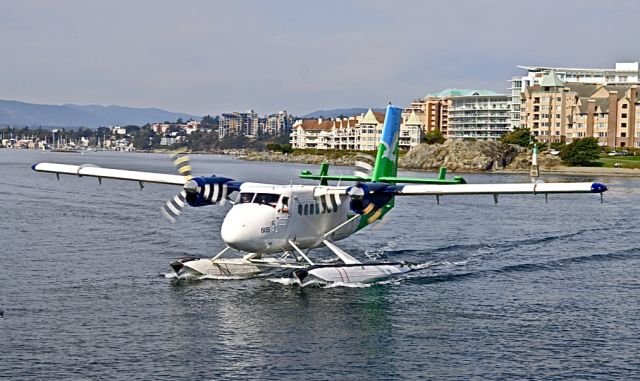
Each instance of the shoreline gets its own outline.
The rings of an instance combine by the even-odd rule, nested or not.
[[[540,169],[540,176],[547,175],[578,176],[596,176],[619,177],[640,177],[640,169],[626,168],[589,167],[569,167],[564,166],[556,168]],[[506,169],[502,170],[499,170],[483,172],[474,172],[477,173],[495,173],[518,174],[528,174],[530,170],[515,170]]]
[[[640,169],[628,168],[586,167],[555,166],[551,168],[540,168],[540,176],[549,175],[576,176],[596,176],[619,177],[640,177]],[[337,159],[328,159],[322,156],[298,155],[292,155],[288,156],[282,155],[249,154],[245,156],[237,157],[241,160],[261,162],[282,162],[300,164],[318,165],[323,162],[328,162],[333,166],[353,166],[353,158],[349,157],[344,157]],[[479,170],[462,170],[456,171],[448,170],[447,173],[452,175],[459,174],[529,174],[530,169],[510,169]],[[421,172],[433,172],[437,173],[439,169],[431,169],[415,168],[399,166],[398,169]]]
[[[232,157],[239,160],[272,163],[284,162],[285,163],[317,165],[323,162],[328,162],[333,166],[353,166],[353,158],[348,156],[341,157],[336,159],[327,159],[326,157],[313,155],[278,155],[259,153],[234,154],[219,152],[200,152],[192,152],[189,154],[222,155]],[[640,177],[640,169],[628,168],[584,167],[555,166],[551,168],[540,168],[540,176],[549,175],[574,176],[594,176],[617,177]],[[478,170],[457,170],[459,171],[448,170],[448,174],[529,174],[529,169],[508,169]],[[420,172],[433,172],[437,173],[437,169],[414,168],[399,166],[398,169]],[[169,150],[143,150],[128,152],[133,153],[171,154]],[[10,148],[0,148],[4,150],[13,150]]]

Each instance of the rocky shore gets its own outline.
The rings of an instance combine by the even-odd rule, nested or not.
[[[449,172],[481,172],[528,173],[531,168],[532,153],[529,149],[513,145],[492,141],[460,141],[448,140],[441,144],[432,145],[422,144],[415,147],[399,159],[399,167],[405,169],[432,171],[436,171],[441,167],[446,167]],[[625,168],[580,167],[568,167],[563,165],[559,157],[541,152],[537,158],[541,173],[550,173],[564,175],[608,176],[640,176],[640,170]],[[354,164],[354,157],[348,156],[335,157],[335,155],[286,154],[263,152],[255,152],[240,158],[251,161],[282,162],[318,164],[326,161],[333,165],[350,166]]]

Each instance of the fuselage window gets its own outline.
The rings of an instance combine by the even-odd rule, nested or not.
[[[240,193],[238,203],[242,204],[243,203],[250,203],[252,200],[255,194],[253,193]]]
[[[301,215],[303,214],[303,206],[304,205],[300,204],[298,206],[298,214]]]
[[[308,204],[305,204],[304,207],[304,215],[308,215]]]
[[[314,213],[314,206],[313,204],[309,204],[310,208],[310,212],[309,210],[310,215],[313,215]]]
[[[277,194],[258,193],[255,198],[254,203],[263,204],[271,206],[275,208],[277,204],[278,200],[280,196]]]
[[[316,214],[320,214],[320,209],[318,204],[316,202],[315,207]]]

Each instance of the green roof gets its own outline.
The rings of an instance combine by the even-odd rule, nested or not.
[[[548,74],[544,77],[541,83],[542,88],[543,87],[562,87],[565,85],[564,84],[557,76],[554,69],[551,69]]]
[[[426,96],[433,97],[444,97],[459,96],[482,95],[500,95],[495,92],[490,90],[476,89],[464,89],[448,88],[433,94],[429,94]]]

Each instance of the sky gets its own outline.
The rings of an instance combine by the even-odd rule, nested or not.
[[[388,1],[333,0],[313,1],[275,0],[163,1],[124,1],[0,0],[0,98],[42,104],[87,104],[153,107],[196,115],[215,114],[253,109],[261,115],[285,110],[297,116],[322,109],[361,107],[382,107],[390,102],[404,107],[413,100],[449,87],[488,89],[508,94],[509,78],[524,73],[517,65],[612,68],[616,62],[640,62],[640,39],[635,18],[640,14],[640,2],[633,0],[548,0]]]

